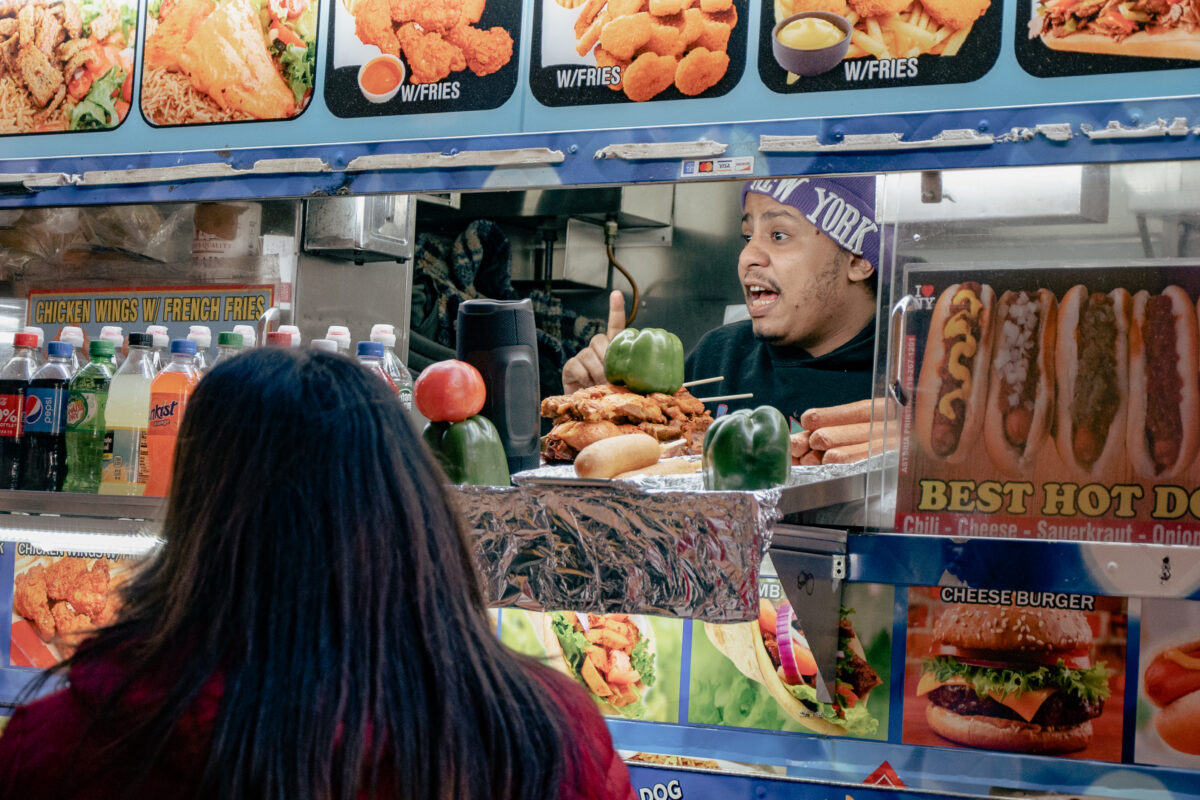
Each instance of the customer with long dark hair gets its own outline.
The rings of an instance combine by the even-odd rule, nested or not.
[[[387,388],[344,356],[271,348],[240,355],[217,366],[194,391],[182,426],[164,528],[165,545],[122,591],[123,607],[116,622],[90,639],[55,674],[65,673],[69,686],[17,710],[0,741],[0,798],[204,798],[271,800],[386,798],[633,798],[628,774],[592,701],[568,679],[504,646],[491,630],[459,518],[444,491],[442,476]]]

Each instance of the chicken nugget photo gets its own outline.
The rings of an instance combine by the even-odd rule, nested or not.
[[[748,0],[535,0],[531,47],[530,90],[543,105],[554,107],[708,98],[724,96],[740,81],[746,67]]]
[[[759,45],[759,74],[767,89],[783,94],[959,83],[978,80],[991,70],[999,57],[1003,4],[995,0],[763,0]],[[709,12],[710,19],[721,15]]]
[[[326,105],[339,117],[363,117],[494,109],[506,103],[513,96],[517,84],[521,4],[494,0],[333,0],[325,86]]]

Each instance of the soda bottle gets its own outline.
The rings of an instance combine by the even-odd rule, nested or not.
[[[61,491],[66,477],[66,429],[69,386],[72,374],[70,361],[73,347],[69,342],[58,341],[47,344],[48,360],[34,374],[26,394],[20,489],[43,491]]]
[[[279,331],[266,332],[265,343],[267,346],[288,348],[292,347],[292,337],[290,333]]]
[[[328,328],[327,333],[325,338],[335,341],[338,346],[339,352],[349,355],[351,340],[351,335],[349,329],[344,326],[333,325]]]
[[[212,343],[212,337],[210,328],[202,325],[192,325],[189,329],[188,339],[196,343],[196,353],[194,365],[198,373],[202,375],[208,368],[209,351]]]
[[[242,337],[241,333],[227,332],[218,333],[217,348],[217,352],[209,366],[210,370],[220,362],[240,352],[242,348]]]
[[[278,332],[290,334],[291,338],[291,347],[300,347],[302,343],[301,334],[298,326],[292,325],[281,325]]]
[[[162,325],[149,325],[145,332],[153,337],[153,343],[152,347],[154,355],[154,367],[156,373],[164,369],[171,360],[168,350],[170,341],[168,329]]]
[[[314,339],[310,341],[310,347],[312,350],[332,353],[339,353],[338,343],[332,340],[324,339]]]
[[[112,342],[114,348],[113,363],[113,372],[120,367],[124,360],[124,355],[123,350],[124,342],[123,329],[119,326],[104,326],[101,331],[100,336],[101,340]]]
[[[254,326],[244,324],[234,325],[234,332],[241,334],[242,338],[242,346],[246,348],[256,347],[257,343],[257,338]]]
[[[44,331],[41,327],[33,326],[26,326],[23,330],[24,333],[32,334],[36,336],[33,355],[35,363],[39,368],[45,362],[44,351],[45,336]]]
[[[64,326],[61,330],[59,336],[59,341],[70,343],[73,348],[71,356],[72,372],[72,376],[79,371],[82,365],[82,361],[85,352],[85,338],[83,330],[76,326]]]
[[[0,371],[0,488],[19,489],[24,419],[24,409],[29,383],[37,367],[35,353],[37,345],[37,334],[22,332],[14,335],[14,354]]]
[[[89,362],[72,378],[69,389],[66,442],[67,456],[67,474],[64,491],[96,494],[100,488],[104,457],[106,432],[105,411],[112,375],[113,342],[101,339],[92,341],[89,346]]]
[[[383,345],[377,342],[359,341],[356,350],[359,363],[386,383],[390,389],[398,394],[397,388],[383,367],[382,360],[384,353]]]
[[[413,379],[411,374],[395,352],[396,337],[393,326],[385,324],[376,324],[371,331],[371,341],[383,344],[384,354],[382,358],[382,366],[396,387],[400,399],[406,410],[411,411],[412,407],[412,395]]]
[[[151,384],[155,376],[153,345],[153,335],[143,333],[131,333],[128,337],[128,354],[110,383],[105,413],[105,434],[100,494],[139,496],[143,494],[148,470],[147,437]]]
[[[171,361],[155,378],[151,386],[148,438],[149,472],[145,489],[145,496],[166,496],[170,488],[176,442],[188,399],[200,379],[194,367],[196,343],[185,339],[175,339],[170,344]]]

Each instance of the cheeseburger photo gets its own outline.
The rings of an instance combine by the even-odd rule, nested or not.
[[[1035,754],[1068,753],[1086,748],[1093,739],[1092,720],[1100,716],[1110,692],[1108,684],[1109,671],[1104,664],[1091,663],[1092,630],[1084,613],[1078,611],[1012,606],[948,604],[934,624],[929,657],[924,660],[916,694],[927,699],[926,722],[937,735],[958,744],[985,749]]]

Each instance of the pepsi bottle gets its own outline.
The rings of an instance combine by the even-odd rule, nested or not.
[[[72,365],[73,345],[60,341],[47,344],[48,361],[33,374],[26,396],[20,482],[21,490],[61,491],[66,477],[66,442],[67,412]]]
[[[25,404],[29,383],[37,367],[36,354],[37,334],[24,332],[14,335],[14,354],[0,371],[0,489],[18,489],[20,485]]]

